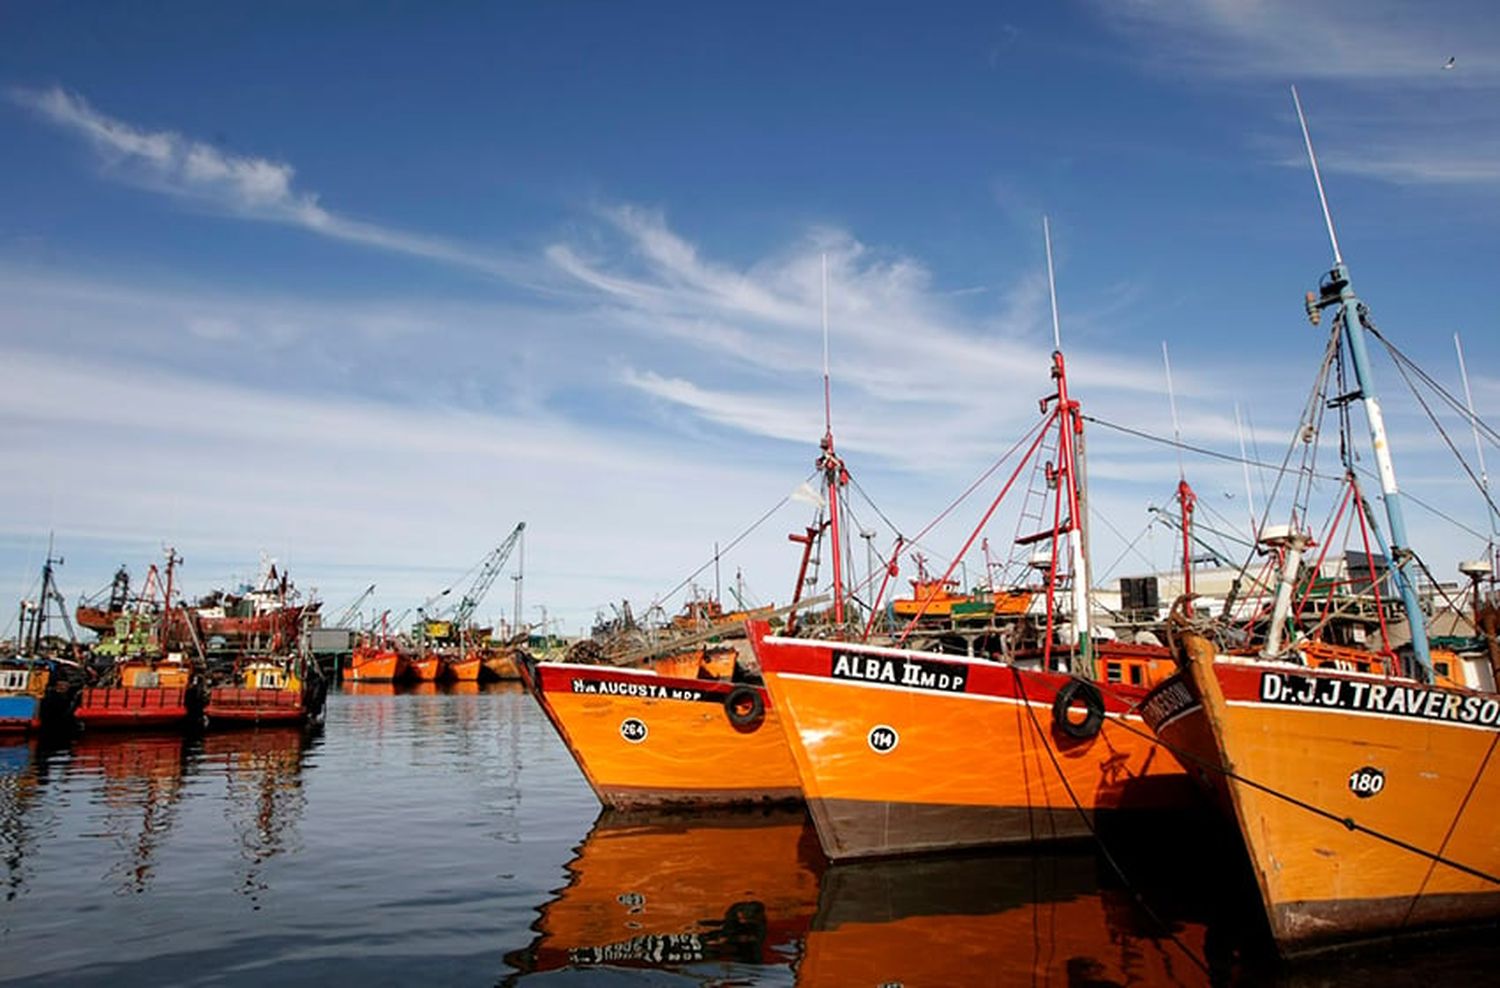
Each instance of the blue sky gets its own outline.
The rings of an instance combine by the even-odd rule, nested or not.
[[[0,587],[23,593],[55,529],[69,596],[98,588],[121,561],[140,571],[171,542],[194,592],[250,574],[266,550],[337,608],[372,580],[397,611],[453,582],[520,520],[528,521],[527,611],[544,604],[573,631],[612,599],[644,603],[674,587],[808,475],[822,428],[819,259],[827,254],[836,435],[864,489],[910,535],[1034,421],[1051,346],[1040,216],[1053,218],[1064,342],[1086,412],[1154,432],[1170,432],[1160,343],[1169,343],[1185,440],[1234,451],[1236,403],[1262,452],[1279,459],[1322,347],[1299,307],[1331,260],[1287,87],[1300,85],[1354,282],[1396,343],[1457,389],[1452,333],[1462,333],[1479,414],[1492,420],[1500,392],[1490,280],[1500,257],[1500,17],[1486,4],[1138,2],[1049,4],[425,4],[7,5],[0,21],[0,445]],[[1095,561],[1117,560],[1176,485],[1172,452],[1094,429]],[[1386,365],[1379,368],[1403,486],[1482,532],[1485,512]],[[783,535],[805,523],[808,508],[795,502],[725,558],[761,600],[785,601],[797,559]],[[1474,535],[1414,509],[1413,541],[1441,574],[1479,549]],[[1195,484],[1228,516],[1246,514],[1239,466],[1188,460]],[[1139,541],[1124,569],[1168,564],[1170,532]],[[503,587],[482,609],[493,616],[512,606]]]

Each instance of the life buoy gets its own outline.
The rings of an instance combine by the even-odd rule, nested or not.
[[[1054,727],[1070,737],[1077,739],[1087,739],[1096,736],[1103,723],[1105,711],[1103,698],[1096,686],[1083,680],[1072,679],[1057,692],[1052,711]],[[1072,705],[1081,700],[1086,712],[1082,720],[1074,720],[1071,714]]]
[[[763,719],[765,711],[765,703],[760,691],[747,686],[738,686],[729,692],[724,701],[725,713],[731,724],[738,729],[751,729],[758,726]]]

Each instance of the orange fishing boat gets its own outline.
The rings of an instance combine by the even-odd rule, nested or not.
[[[418,683],[429,683],[436,682],[442,675],[444,663],[442,658],[439,654],[432,652],[425,652],[410,659],[409,664],[412,678]]]
[[[1315,451],[1317,418],[1325,406],[1352,399],[1363,406],[1382,489],[1389,543],[1365,509],[1354,468],[1350,416],[1341,416],[1339,441],[1357,517],[1391,563],[1383,582],[1400,598],[1411,640],[1409,662],[1386,649],[1359,665],[1283,637],[1308,544],[1301,506],[1270,540],[1281,563],[1274,611],[1256,655],[1221,654],[1206,629],[1179,618],[1180,673],[1157,688],[1144,707],[1149,724],[1210,786],[1242,834],[1270,928],[1283,952],[1423,927],[1493,922],[1500,916],[1500,759],[1500,699],[1487,661],[1463,669],[1467,689],[1443,687],[1432,662],[1394,468],[1366,353],[1367,310],[1354,293],[1324,206],[1336,264],[1306,301],[1314,325],[1324,309],[1335,309],[1328,347],[1293,448]],[[1313,472],[1303,470],[1292,503],[1305,506]]]
[[[662,969],[719,961],[744,965],[789,967],[798,959],[797,945],[806,935],[818,898],[818,876],[823,865],[805,815],[800,809],[759,814],[728,813],[678,816],[653,813],[648,819],[604,810],[568,865],[568,882],[540,911],[533,928],[539,934],[529,946],[506,956],[506,963],[520,973],[596,967]]]
[[[446,668],[442,675],[447,679],[457,682],[466,683],[478,683],[482,667],[483,659],[479,650],[471,649],[460,655],[443,655],[443,661]]]
[[[1045,470],[1055,508],[1051,527],[1016,540],[1027,547],[1048,539],[1045,622],[1035,648],[996,661],[904,647],[905,637],[926,617],[923,605],[912,612],[897,647],[833,640],[770,636],[764,623],[751,623],[751,640],[775,708],[782,711],[806,799],[827,856],[838,859],[1087,838],[1101,825],[1100,815],[1115,816],[1110,824],[1153,823],[1163,814],[1194,808],[1198,801],[1180,764],[1149,734],[1133,709],[1151,683],[1173,670],[1166,650],[1097,640],[1090,623],[1086,559],[1077,520],[1083,517],[1076,439],[1083,432],[1078,403],[1068,396],[1063,354],[1053,353],[1055,392],[1041,402],[1044,418],[1030,447],[984,517],[986,522],[1049,434],[1055,436],[1055,460]],[[831,433],[823,439],[827,503],[835,504],[848,473],[833,452]],[[962,551],[941,578],[918,581],[930,591],[918,605],[941,604]],[[828,527],[835,547],[840,544],[836,514]],[[835,582],[835,623],[844,623]],[[979,538],[982,520],[964,550]]]
[[[1099,814],[1126,814],[1147,822],[1197,804],[1181,765],[1147,731],[1132,707],[1146,692],[1122,683],[1099,687],[1062,672],[883,646],[767,636],[758,625],[751,635],[774,704],[783,711],[804,794],[827,856],[837,859],[1088,838],[1100,824]],[[1139,657],[1112,660],[1103,645],[1102,661],[1140,662]]]
[[[355,648],[345,669],[345,679],[352,682],[394,682],[407,677],[409,664],[404,655],[392,647],[380,647],[363,645]]]
[[[617,809],[680,804],[759,804],[799,800],[801,795],[796,770],[777,712],[761,685],[659,676],[649,671],[606,666],[540,662],[522,655],[521,666],[524,679],[602,803]]]

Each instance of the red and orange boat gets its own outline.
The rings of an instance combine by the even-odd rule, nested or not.
[[[763,804],[798,800],[802,794],[778,713],[761,685],[659,676],[650,671],[607,666],[540,662],[523,655],[520,662],[524,679],[602,803],[617,809],[684,804]]]
[[[1068,396],[1063,355],[1053,353],[1055,392],[1040,403],[1046,417],[1028,451],[984,517],[986,522],[1049,433],[1055,435],[1055,462],[1046,468],[1055,517],[1049,530],[1017,540],[1023,546],[1049,539],[1047,585],[1036,594],[1046,602],[1045,623],[1032,653],[1014,652],[1003,663],[905,647],[905,636],[921,623],[927,606],[951,606],[950,581],[962,552],[942,577],[918,581],[919,596],[897,647],[834,640],[771,636],[764,624],[751,623],[751,639],[774,705],[783,715],[801,783],[827,856],[838,859],[1087,838],[1108,814],[1150,823],[1160,815],[1196,806],[1197,798],[1181,766],[1132,711],[1151,683],[1173,671],[1167,650],[1095,640],[1090,623],[1086,561],[1078,523],[1083,511],[1076,440],[1083,430],[1078,403]],[[831,431],[821,442],[828,504],[836,504],[848,473],[834,452]],[[837,581],[834,600],[835,625],[843,625]],[[839,546],[838,516],[831,513],[830,535]],[[1059,627],[1066,624],[1072,633],[1066,642]]]
[[[752,636],[772,700],[782,710],[805,796],[827,856],[836,859],[1087,838],[1100,826],[1099,814],[1125,813],[1147,820],[1197,804],[1187,777],[1165,746],[1152,739],[1132,707],[1146,691],[1120,683],[1101,688],[1063,672],[898,648],[769,636],[758,626]],[[1101,661],[1140,663],[1141,658],[1111,659],[1106,649]]]
[[[75,720],[87,728],[142,728],[187,726],[202,713],[203,700],[200,677],[195,666],[178,653],[163,658],[133,657],[120,661],[110,673],[108,684],[84,687],[74,713]]]

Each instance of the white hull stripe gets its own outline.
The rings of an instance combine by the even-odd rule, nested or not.
[[[782,672],[766,674],[770,677],[810,682],[820,682],[845,687],[906,693],[914,696],[937,697],[946,699],[996,703],[1019,706],[1025,705],[1050,710],[1052,703],[1045,701],[1028,701],[1017,698],[990,694],[962,693],[950,691],[914,689],[900,685],[799,673]],[[1142,720],[1139,714],[1107,712],[1106,716],[1110,719]]]
[[[1229,707],[1253,708],[1322,715],[1372,718],[1400,724],[1423,725],[1434,728],[1456,728],[1493,733],[1500,729],[1500,725],[1467,724],[1459,721],[1400,716],[1374,711],[1365,711],[1331,707],[1319,707],[1270,702],[1231,700],[1225,700]]]

